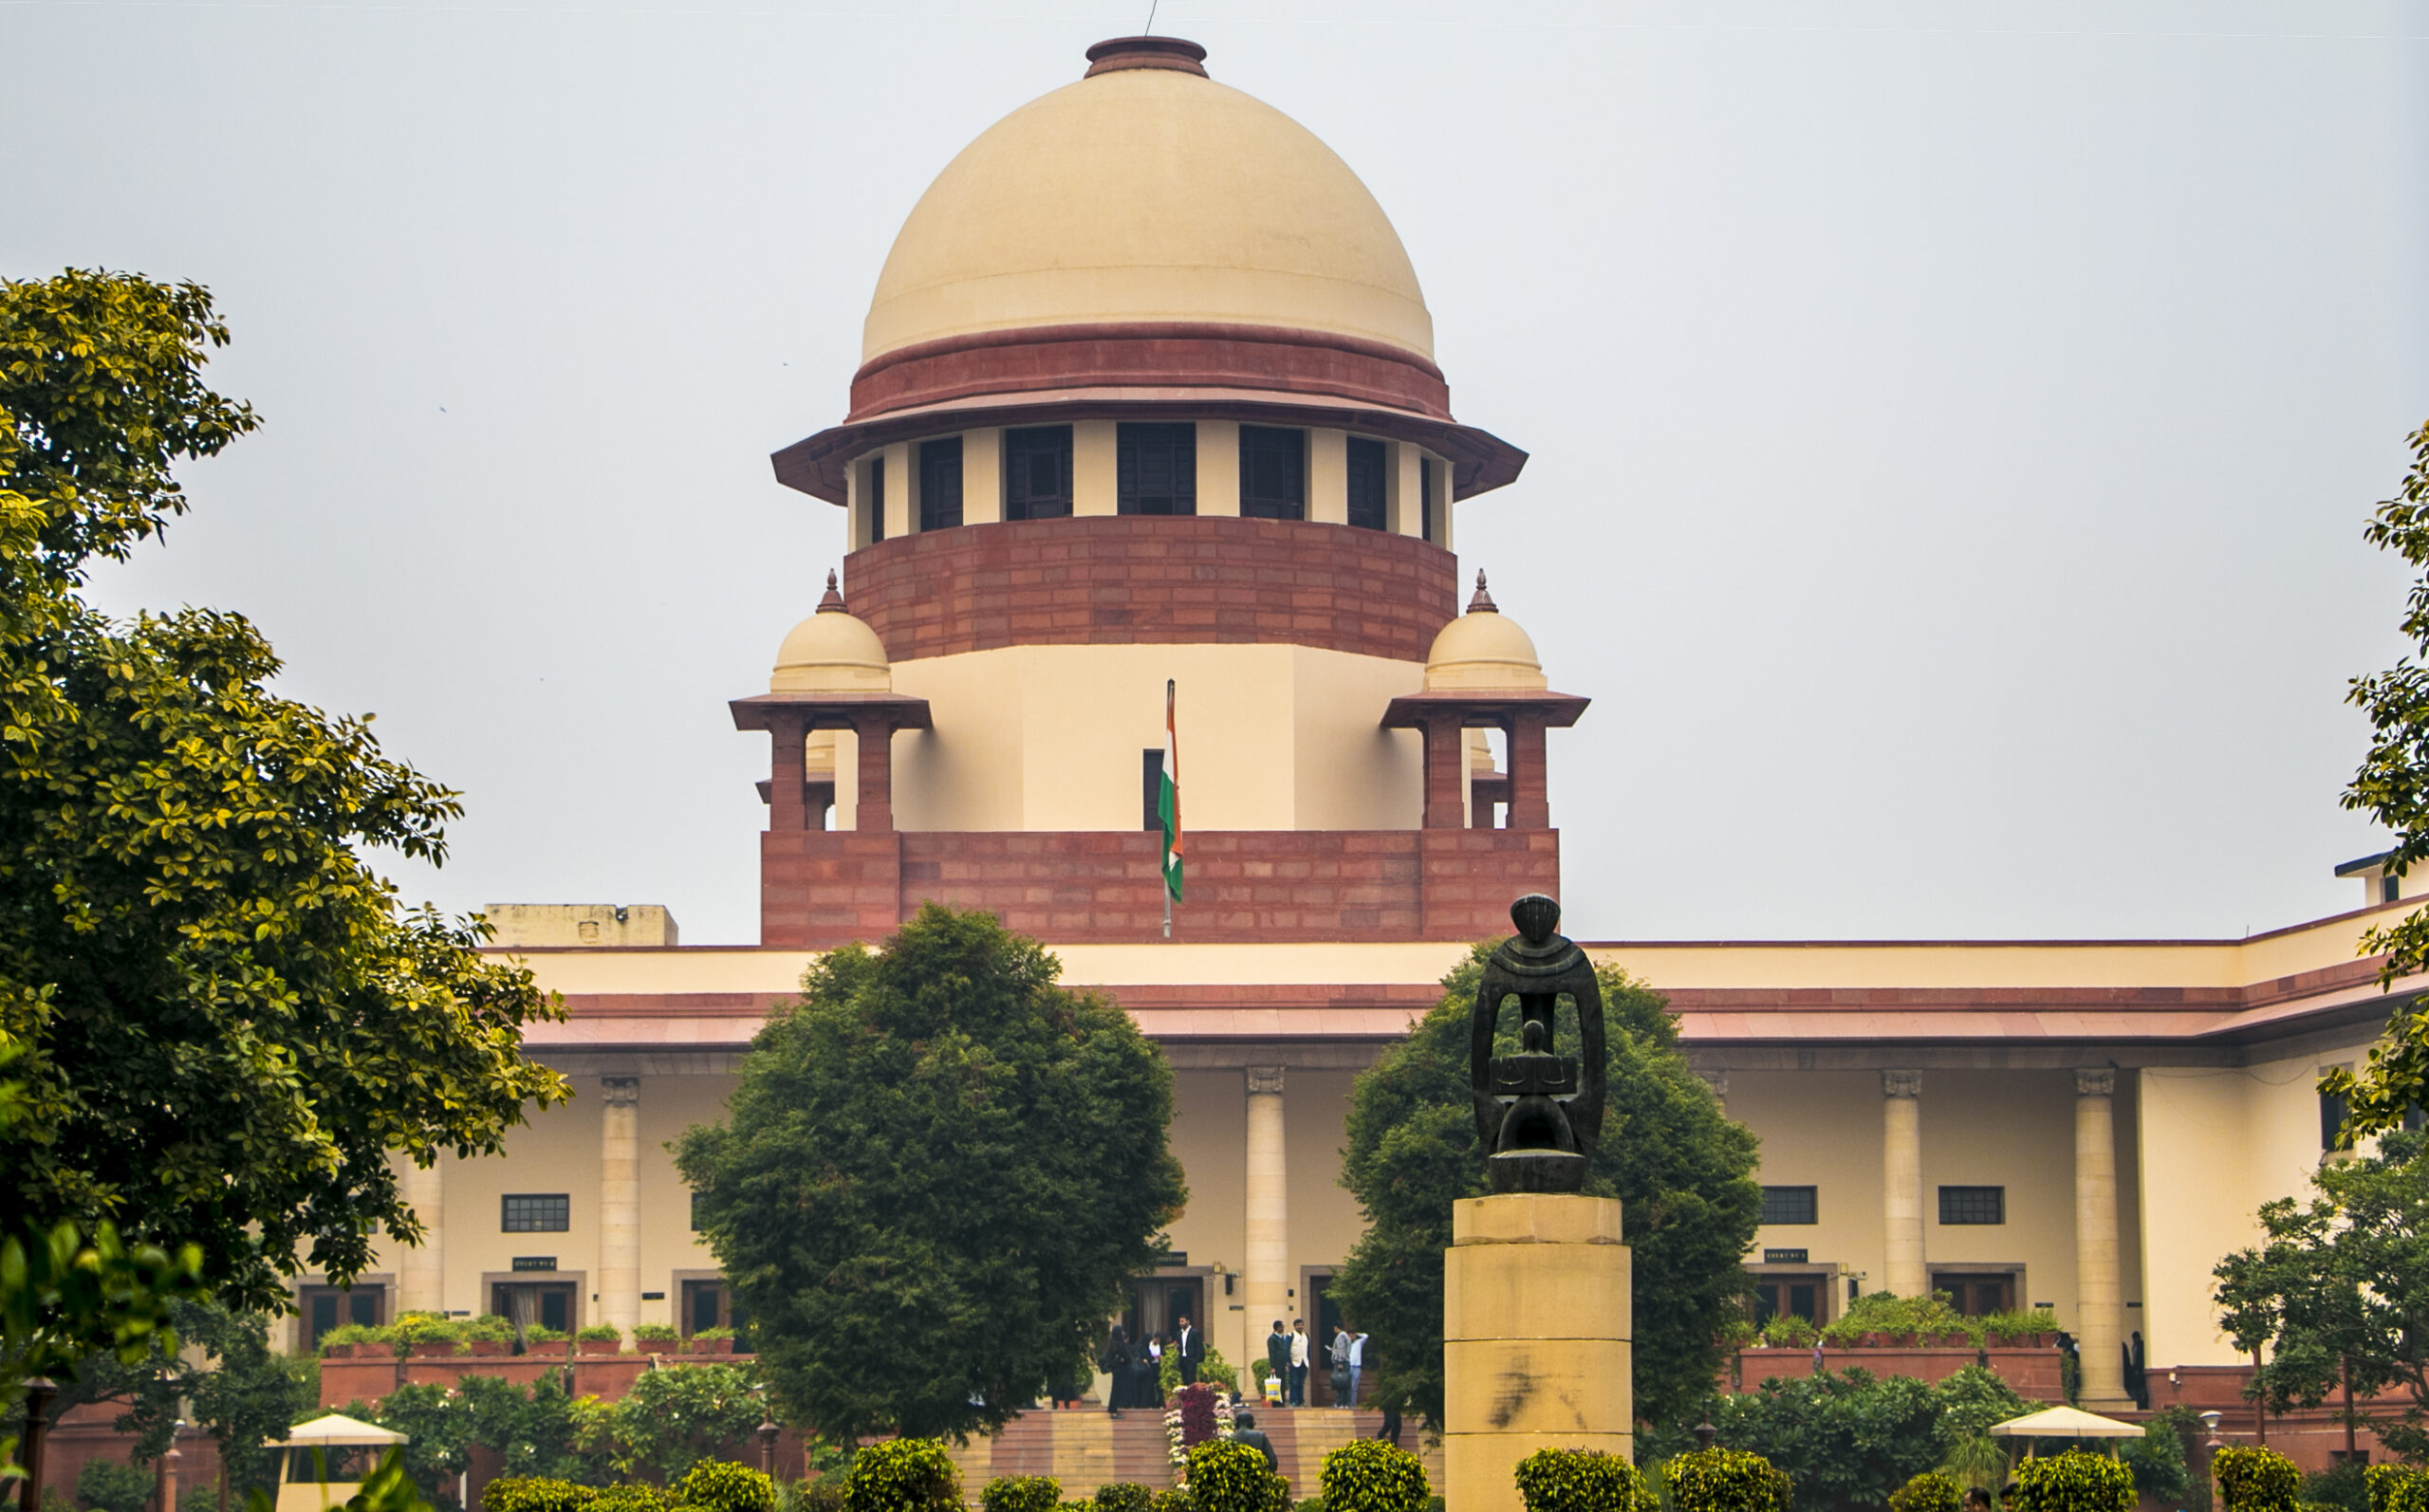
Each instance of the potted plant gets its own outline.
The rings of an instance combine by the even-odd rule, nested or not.
[[[576,1352],[584,1355],[614,1355],[621,1352],[621,1332],[612,1324],[599,1323],[583,1326],[574,1336]]]
[[[484,1315],[465,1320],[460,1327],[469,1351],[473,1356],[497,1356],[510,1354],[513,1337],[511,1325],[505,1318],[495,1315]]]
[[[568,1337],[565,1332],[541,1325],[529,1325],[524,1331],[526,1353],[533,1355],[561,1355],[568,1352],[566,1347]]]
[[[679,1338],[678,1331],[669,1323],[642,1322],[635,1325],[631,1333],[636,1345],[642,1353],[671,1353],[667,1346],[674,1345]]]
[[[380,1347],[393,1343],[392,1332],[384,1328],[346,1323],[323,1335],[319,1342],[319,1352],[324,1358],[343,1359],[385,1354],[387,1350]]]
[[[399,1317],[392,1333],[404,1353],[415,1358],[454,1357],[464,1334],[461,1325],[440,1314],[414,1311]]]
[[[727,1327],[711,1327],[697,1330],[685,1343],[684,1352],[689,1354],[714,1355],[732,1354],[735,1331]]]

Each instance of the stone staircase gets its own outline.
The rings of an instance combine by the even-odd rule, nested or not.
[[[1050,1475],[1059,1480],[1064,1502],[1090,1498],[1100,1484],[1122,1481],[1162,1489],[1174,1484],[1166,1431],[1159,1410],[1128,1410],[1117,1420],[1099,1408],[1023,1411],[993,1439],[975,1439],[952,1454],[962,1475],[964,1495],[974,1505],[987,1480],[1005,1475]],[[1362,1410],[1257,1408],[1257,1425],[1268,1434],[1295,1502],[1318,1496],[1320,1468],[1325,1455],[1356,1438],[1373,1435],[1381,1428],[1381,1412]],[[1419,1454],[1433,1486],[1442,1485],[1441,1449],[1420,1443],[1421,1435],[1412,1428],[1404,1432],[1403,1443]]]

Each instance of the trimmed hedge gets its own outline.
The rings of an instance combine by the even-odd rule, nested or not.
[[[2005,1503],[2012,1512],[2135,1512],[2137,1496],[2131,1472],[2122,1462],[2098,1454],[2071,1449],[2061,1454],[2025,1461],[2017,1467],[2015,1487]]]
[[[502,1477],[487,1483],[479,1496],[481,1512],[580,1512],[598,1495],[593,1488],[560,1480],[535,1477]]]
[[[1914,1477],[1890,1497],[1890,1512],[1962,1512],[1963,1491],[1955,1480],[1937,1471],[1927,1471]]]
[[[1291,1505],[1288,1482],[1268,1467],[1262,1451],[1230,1439],[1211,1439],[1189,1448],[1184,1469],[1192,1512],[1289,1512]]]
[[[1319,1481],[1323,1512],[1421,1512],[1431,1491],[1419,1458],[1387,1442],[1376,1439],[1357,1439],[1326,1454],[1321,1464]]]
[[[1601,1451],[1547,1448],[1536,1451],[1518,1463],[1513,1477],[1528,1512],[1658,1512],[1659,1503],[1632,1464],[1623,1456]]]
[[[980,1503],[983,1512],[1052,1512],[1062,1498],[1059,1479],[1048,1476],[1000,1476],[990,1480],[981,1490]]]
[[[959,1474],[940,1441],[924,1439],[896,1439],[862,1447],[854,1456],[845,1484],[845,1512],[958,1512],[962,1500]]]
[[[1792,1494],[1789,1477],[1759,1454],[1722,1447],[1681,1453],[1665,1466],[1665,1477],[1676,1512],[1790,1512]]]
[[[2370,1512],[2429,1512],[2429,1471],[2399,1465],[2371,1465],[2364,1471]]]
[[[1097,1487],[1092,1500],[1097,1512],[1151,1512],[1155,1492],[1142,1484],[1115,1482],[1102,1484]]]
[[[584,1503],[585,1512],[668,1512],[673,1503],[668,1492],[662,1488],[645,1484],[624,1484],[598,1489],[590,1500]]]
[[[738,1464],[704,1459],[696,1463],[673,1488],[676,1502],[711,1512],[775,1512],[778,1487],[772,1478],[758,1470]]]
[[[1155,1490],[1151,1494],[1150,1512],[1193,1512],[1193,1505],[1185,1486]]]
[[[2300,1503],[2302,1471],[2286,1456],[2261,1447],[2228,1446],[2216,1452],[2214,1468],[2225,1512],[2294,1512]]]

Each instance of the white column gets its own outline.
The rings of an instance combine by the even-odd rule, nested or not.
[[[1884,1111],[1884,1198],[1885,1278],[1882,1289],[1904,1297],[1924,1297],[1929,1289],[1924,1259],[1922,1188],[1919,1142],[1919,1070],[1883,1070],[1881,1074]]]
[[[1288,1185],[1283,1097],[1284,1066],[1247,1066],[1245,1247],[1244,1270],[1248,1338],[1259,1352],[1274,1319],[1289,1320]]]
[[[443,1161],[447,1158],[442,1152],[428,1170],[407,1163],[401,1177],[402,1195],[424,1227],[421,1245],[404,1249],[399,1263],[398,1311],[444,1313],[444,1282]]]
[[[2123,1410],[2133,1405],[2124,1392],[2122,1344],[2123,1336],[2113,1115],[2114,1070],[2105,1069],[2075,1071],[2075,1205],[2078,1291],[2076,1332],[2081,1355],[2081,1405],[2092,1411]]]
[[[628,1336],[640,1319],[640,1243],[638,1102],[639,1077],[606,1077],[601,1082],[603,1099],[600,1208],[599,1320],[615,1326]]]

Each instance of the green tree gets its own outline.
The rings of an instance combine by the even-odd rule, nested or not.
[[[23,1050],[9,1070],[20,1116],[0,1131],[0,1211],[26,1229],[112,1222],[130,1245],[196,1246],[213,1291],[239,1309],[280,1306],[287,1278],[307,1264],[343,1281],[361,1272],[380,1231],[409,1244],[421,1234],[390,1159],[494,1153],[528,1107],[564,1097],[562,1079],[522,1058],[522,1026],[553,1011],[523,970],[481,957],[484,925],[400,910],[392,888],[358,854],[373,847],[438,863],[457,797],[380,752],[365,719],[334,718],[267,691],[280,662],[243,618],[201,608],[118,622],[92,610],[79,592],[94,559],[122,559],[188,507],[171,468],[218,452],[259,421],[202,381],[206,351],[229,337],[203,288],[72,270],[46,281],[0,281],[0,1034]]]
[[[2341,1413],[2349,1383],[2352,1426],[2374,1432],[2387,1447],[2416,1462],[2429,1457],[2429,1158],[2420,1134],[2398,1132],[2383,1135],[2377,1153],[2327,1162],[2311,1177],[2317,1194],[2308,1202],[2279,1198],[2258,1209],[2265,1243],[2228,1256],[2216,1265],[2215,1294],[2223,1327],[2243,1354],[2267,1347],[2251,1390],[2277,1411],[2336,1400]],[[2401,1392],[2401,1408],[2373,1404],[2387,1392]]]
[[[2367,715],[2373,733],[2365,758],[2341,799],[2345,809],[2368,813],[2396,836],[2384,865],[2391,874],[2408,873],[2429,859],[2429,424],[2410,435],[2414,463],[2394,497],[2380,503],[2364,533],[2369,544],[2399,554],[2419,574],[2407,593],[2401,629],[2413,649],[2388,671],[2350,680],[2346,700]],[[2384,1040],[2373,1048],[2360,1077],[2339,1070],[2322,1080],[2322,1090],[2346,1097],[2349,1133],[2357,1137],[2402,1126],[2408,1113],[2429,1099],[2429,1000],[2416,999],[2394,1010]],[[2360,953],[2384,952],[2379,979],[2383,987],[2429,968],[2429,908],[2364,931]]]
[[[313,1413],[319,1399],[318,1359],[279,1354],[269,1345],[269,1321],[264,1315],[237,1313],[206,1299],[172,1302],[168,1315],[175,1331],[143,1357],[130,1361],[105,1351],[78,1361],[57,1402],[59,1411],[86,1402],[116,1401],[125,1405],[114,1426],[136,1436],[132,1450],[137,1463],[148,1462],[167,1447],[175,1424],[184,1415],[215,1440],[232,1494],[239,1499],[253,1488],[275,1492],[277,1455],[261,1445],[284,1437],[290,1425]]]
[[[877,953],[854,945],[825,955],[804,978],[805,998],[775,1012],[751,1044],[724,1125],[694,1127],[678,1143],[677,1166],[698,1193],[701,1228],[753,1322],[762,1365],[788,1417],[843,1442],[879,1431],[923,1437],[991,1430],[1084,1364],[1127,1278],[1153,1266],[1154,1237],[1178,1212],[1186,1192],[1167,1142],[1173,1078],[1160,1054],[1116,1005],[1056,986],[1060,964],[1032,941],[1009,933],[990,915],[927,906]]]
[[[1585,1189],[1621,1199],[1637,1298],[1633,1383],[1637,1416],[1655,1425],[1690,1421],[1722,1364],[1719,1335],[1746,1292],[1742,1261],[1760,1214],[1753,1135],[1729,1119],[1678,1050],[1678,1024],[1660,995],[1614,968],[1603,968],[1609,1102]],[[1331,1285],[1346,1315],[1376,1339],[1373,1401],[1415,1410],[1438,1428],[1443,1413],[1443,1253],[1452,1241],[1452,1202],[1484,1193],[1484,1176],[1469,1088],[1469,1019],[1489,945],[1480,945],[1443,980],[1444,995],[1435,1008],[1356,1081],[1342,1180],[1363,1208],[1369,1226]],[[1563,1003],[1563,1042],[1573,1042],[1573,1007]],[[1514,1015],[1504,1015],[1504,1049],[1515,1050]]]

